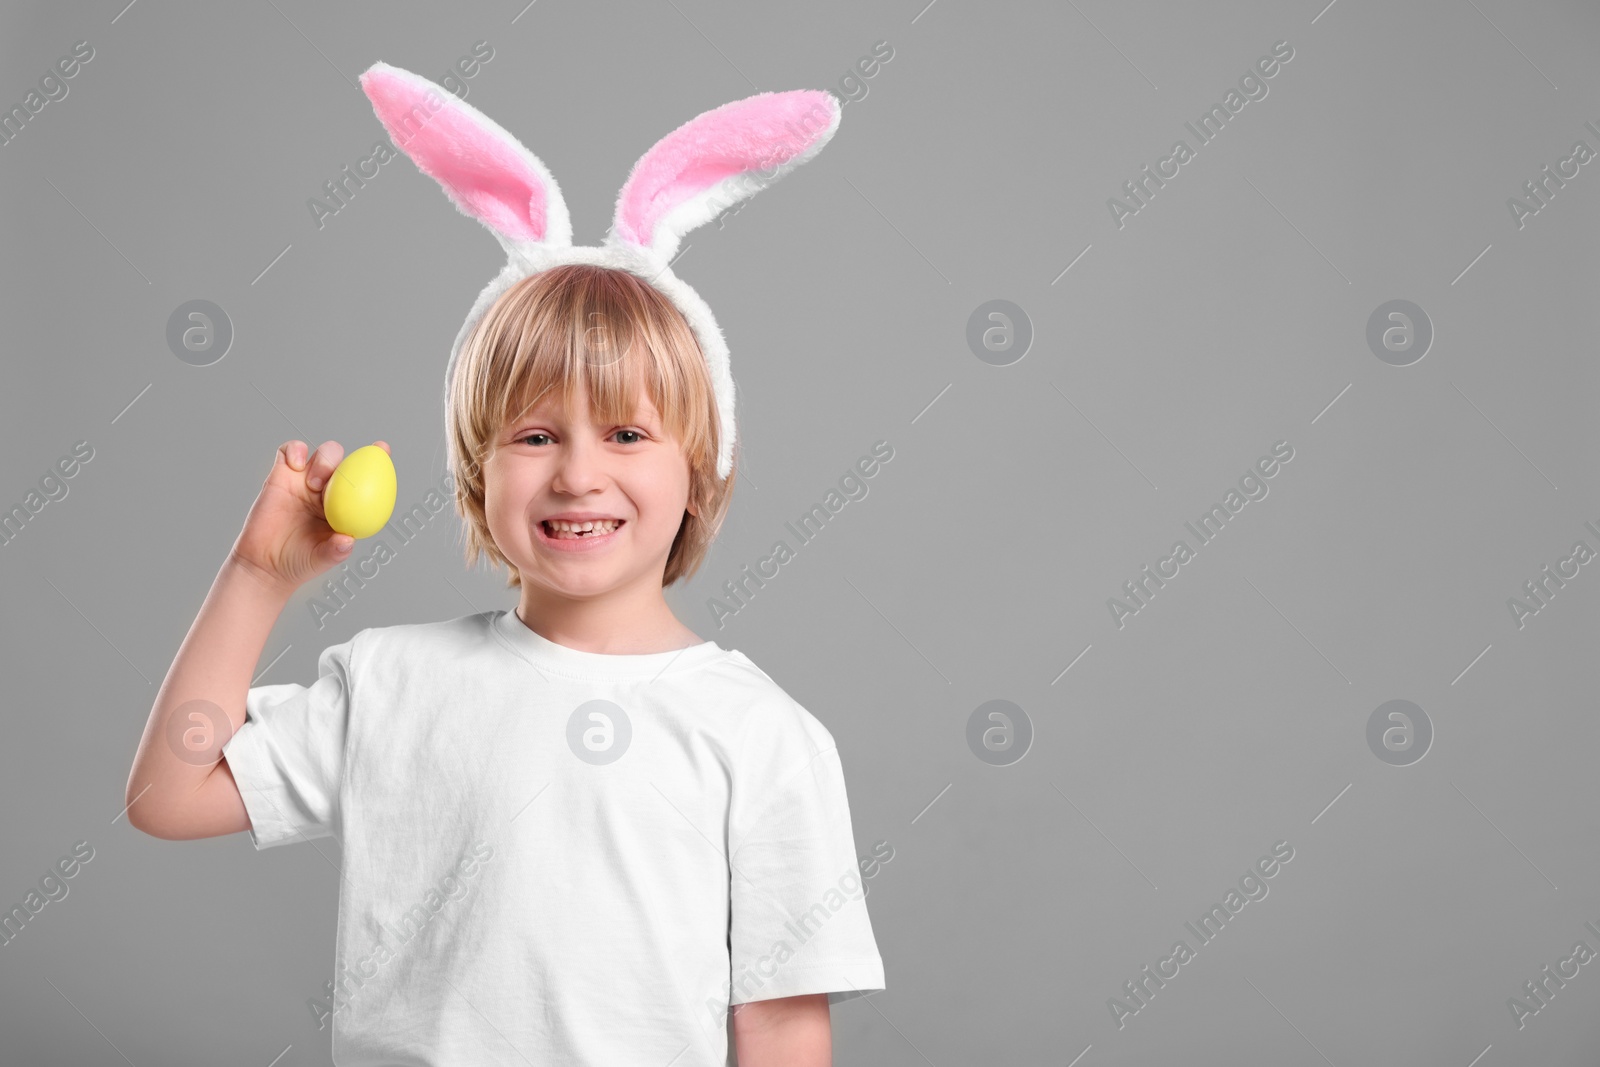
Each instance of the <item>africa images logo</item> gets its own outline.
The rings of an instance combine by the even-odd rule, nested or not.
[[[1271,53],[1260,57],[1238,80],[1238,89],[1230,88],[1219,103],[1214,103],[1198,120],[1199,125],[1186,121],[1184,125],[1198,142],[1194,148],[1182,137],[1174,142],[1168,155],[1157,160],[1154,172],[1147,163],[1137,178],[1123,183],[1122,189],[1127,199],[1108,198],[1107,203],[1111,218],[1119,230],[1124,229],[1126,217],[1138,214],[1168,181],[1177,177],[1182,167],[1197,157],[1198,149],[1213,141],[1248,103],[1265,99],[1269,92],[1268,80],[1276,76],[1296,54],[1286,39],[1274,43]]]
[[[1126,618],[1138,614],[1170,580],[1178,576],[1181,567],[1197,557],[1198,547],[1209,544],[1225,529],[1228,522],[1242,512],[1248,503],[1264,500],[1270,492],[1267,480],[1275,476],[1296,454],[1288,441],[1277,441],[1269,455],[1262,456],[1238,481],[1238,490],[1230,487],[1222,499],[1196,520],[1185,523],[1186,529],[1195,536],[1198,545],[1192,548],[1184,538],[1175,541],[1168,556],[1158,559],[1153,573],[1149,564],[1144,565],[1140,577],[1124,582],[1122,588],[1128,599],[1108,598],[1106,604],[1114,624],[1119,631],[1124,628]]]

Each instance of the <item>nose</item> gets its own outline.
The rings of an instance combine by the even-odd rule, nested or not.
[[[552,480],[552,489],[558,493],[579,496],[598,488],[603,488],[606,480],[605,457],[599,442],[592,441],[585,435],[574,434],[560,446]]]

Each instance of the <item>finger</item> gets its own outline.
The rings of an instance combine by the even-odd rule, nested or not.
[[[298,471],[304,469],[306,461],[307,447],[304,441],[290,440],[281,445],[278,451],[284,462],[290,469]]]
[[[384,451],[392,456],[392,451],[389,445],[383,441],[377,441],[373,443],[378,447],[382,448]]]
[[[306,485],[315,492],[321,490],[335,469],[344,457],[344,450],[337,441],[327,441],[318,447],[307,468]]]

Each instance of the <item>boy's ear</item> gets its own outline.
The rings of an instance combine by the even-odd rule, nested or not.
[[[394,143],[425,173],[436,180],[461,212],[484,223],[508,252],[531,245],[570,246],[571,221],[557,183],[543,163],[502,127],[454,94],[411,72],[378,61],[360,76],[360,84]]]
[[[684,235],[771,184],[814,156],[832,138],[841,118],[841,106],[832,93],[820,89],[762,93],[704,112],[664,137],[637,161],[619,194],[613,224],[605,243],[631,246],[663,264],[671,262]]]

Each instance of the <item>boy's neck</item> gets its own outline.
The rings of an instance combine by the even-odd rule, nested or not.
[[[524,584],[515,616],[520,622],[548,640],[578,651],[612,655],[634,655],[674,651],[704,643],[703,639],[683,625],[672,612],[664,599],[658,595],[653,603],[640,604],[609,599],[602,601],[577,601],[553,596]]]

